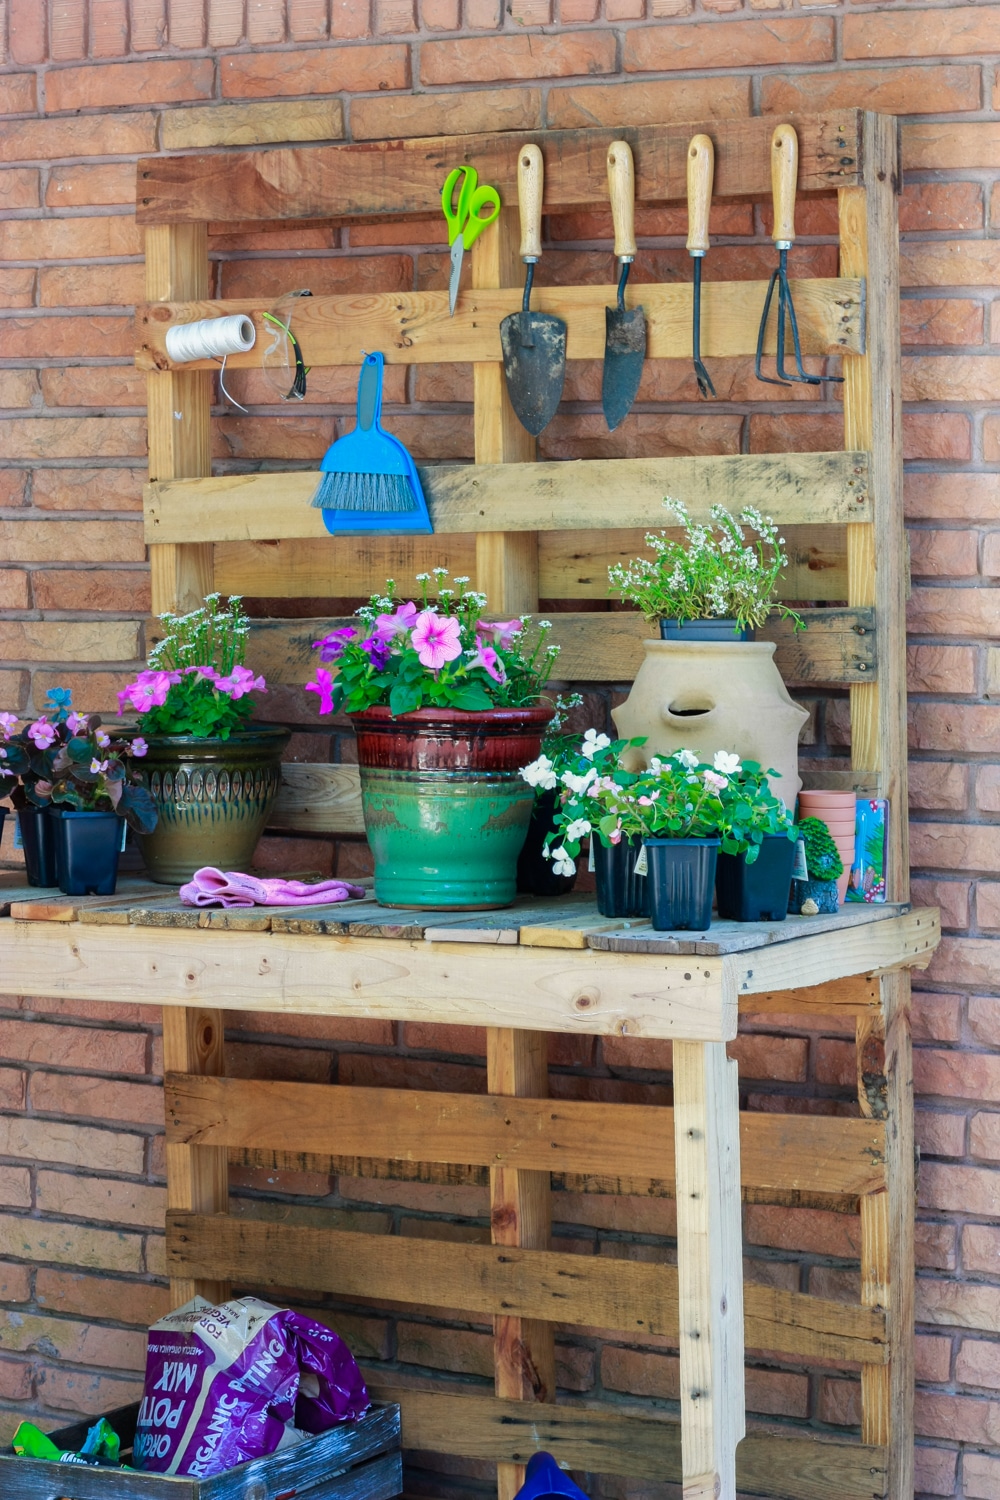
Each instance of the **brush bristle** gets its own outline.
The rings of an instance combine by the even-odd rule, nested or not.
[[[312,505],[317,508],[374,513],[405,513],[417,509],[416,497],[408,477],[395,475],[343,473],[330,472],[324,475],[313,498]]]

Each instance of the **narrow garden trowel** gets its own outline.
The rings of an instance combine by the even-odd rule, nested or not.
[[[625,309],[624,295],[630,269],[636,253],[634,226],[634,206],[635,190],[633,157],[628,142],[616,141],[608,148],[607,163],[609,188],[615,234],[614,252],[621,266],[615,308],[606,308],[606,340],[602,386],[602,406],[609,430],[614,430],[628,413],[638,391],[646,350],[646,323],[644,309],[640,307]]]
[[[543,163],[540,148],[534,144],[522,147],[518,159],[518,195],[521,230],[520,254],[526,268],[522,310],[507,316],[500,324],[504,371],[509,398],[519,422],[536,437],[553,417],[560,401],[565,376],[567,328],[563,320],[554,316],[529,310],[535,266],[541,255],[541,215],[543,195]]]

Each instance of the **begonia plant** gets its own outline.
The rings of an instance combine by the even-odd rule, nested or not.
[[[431,573],[420,574],[421,602],[397,600],[393,579],[356,612],[360,624],[340,627],[313,644],[322,662],[305,690],[319,695],[319,711],[357,713],[376,705],[387,705],[394,717],[424,708],[450,708],[473,712],[537,704],[559,649],[547,641],[552,624],[544,620],[530,630],[527,616],[500,622],[486,620],[487,596],[468,588],[469,578],[456,577],[449,586],[447,568],[433,569],[435,595],[431,589]]]
[[[164,613],[160,618],[166,633],[149,654],[149,666],[118,695],[120,714],[130,707],[138,712],[140,728],[146,735],[228,739],[232,733],[246,727],[256,707],[250,693],[266,691],[266,680],[244,665],[249,626],[240,598],[234,595],[222,606],[219,594],[210,594],[200,608],[182,617]]]

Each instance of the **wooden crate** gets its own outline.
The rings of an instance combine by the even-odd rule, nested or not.
[[[8,1448],[0,1452],[0,1500],[274,1500],[295,1495],[301,1500],[388,1500],[402,1493],[399,1408],[392,1405],[374,1407],[361,1422],[344,1425],[296,1446],[204,1479],[136,1473],[20,1458]],[[110,1413],[107,1419],[121,1438],[123,1462],[129,1460],[140,1404],[134,1403]],[[79,1450],[94,1419],[86,1419],[50,1434],[56,1446],[73,1451]]]
[[[192,608],[210,588],[287,597],[356,595],[440,561],[472,574],[500,615],[536,611],[539,598],[603,598],[604,567],[662,521],[661,496],[678,494],[700,518],[712,501],[762,500],[792,544],[786,597],[820,601],[802,638],[772,627],[786,680],[850,689],[853,768],[832,781],[892,799],[887,897],[897,906],[858,925],[745,934],[730,948],[597,930],[562,913],[512,925],[395,923],[301,914],[242,922],[133,909],[62,928],[12,921],[0,934],[3,962],[25,992],[118,996],[112,974],[129,973],[133,997],[163,1004],[168,1096],[169,1255],[175,1300],[225,1294],[225,1276],[309,1278],[310,1287],[473,1307],[494,1317],[495,1395],[399,1390],[406,1445],[496,1461],[501,1500],[511,1500],[530,1452],[544,1445],[572,1467],[682,1481],[686,1500],[743,1493],[816,1500],[912,1496],[913,1141],[908,966],[926,962],[937,936],[933,914],[907,913],[904,560],[901,483],[895,121],[852,109],[798,118],[801,190],[839,194],[840,277],[794,285],[805,352],[844,357],[845,452],[543,464],[505,399],[497,326],[521,302],[516,217],[509,208],[473,248],[471,284],[450,320],[445,292],[315,298],[302,306],[301,345],[310,365],[356,361],[358,347],[382,347],[388,362],[473,362],[476,465],[423,468],[435,537],[331,540],[307,502],[316,474],[210,477],[210,365],[172,367],[164,352],[167,328],[201,316],[246,311],[258,324],[269,301],[208,301],[208,221],[423,218],[438,212],[443,162],[470,161],[513,204],[520,134],[154,158],[139,163],[137,213],[146,230],[148,304],[137,311],[137,365],[149,371],[150,480],[145,513],[156,612]],[[488,1099],[323,1089],[260,1084],[221,1079],[226,1007],[486,1023]],[[492,1246],[433,1244],[229,1219],[226,1173],[230,1152],[247,1161],[303,1152],[339,1172],[490,1181]],[[603,198],[605,148],[618,134],[631,142],[640,204],[684,200],[687,142],[702,130],[716,143],[715,197],[769,197],[772,118],[526,134],[543,148],[548,214]],[[735,1068],[724,1056],[739,1010],[851,1015],[856,1023],[861,1121],[791,1117],[795,1137],[770,1116],[737,1115]],[[746,1198],[862,1210],[862,1297],[856,1307],[741,1286],[738,1219],[740,1180]],[[681,1354],[680,1426],[613,1407],[543,1405],[554,1397],[553,1318],[677,1333]],[[651,1191],[678,1197],[678,1269],[566,1256],[550,1250],[552,1157],[536,1143],[558,1118],[562,1176],[594,1191]],[[817,1443],[798,1433],[743,1435],[743,1302],[748,1343],[794,1355],[861,1364],[862,1443]],[[544,1029],[674,1037],[674,1112],[549,1103]],[[634,615],[556,615],[564,678],[628,680],[647,629]],[[362,828],[355,770],[288,766],[278,826],[356,834]],[[752,355],[764,286],[710,282],[703,288],[702,355]],[[251,659],[276,682],[303,682],[323,620],[257,624]],[[607,288],[542,288],[537,305],[567,318],[569,358],[601,356]],[[650,356],[690,357],[690,287],[633,287],[647,309]],[[441,1136],[447,1110],[456,1109],[460,1140]],[[259,364],[261,344],[231,364]]]

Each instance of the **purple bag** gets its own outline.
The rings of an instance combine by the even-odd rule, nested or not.
[[[217,1307],[198,1297],[153,1325],[149,1330],[144,1395],[138,1418],[132,1464],[142,1471],[204,1478],[316,1435],[343,1421],[357,1420],[371,1404],[360,1370],[346,1345],[332,1330],[292,1310],[280,1309],[253,1297],[237,1298]]]

